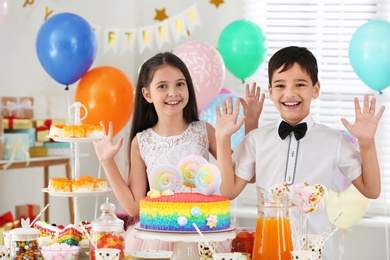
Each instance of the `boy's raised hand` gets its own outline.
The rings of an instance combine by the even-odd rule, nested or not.
[[[354,98],[355,110],[355,117],[356,115],[355,123],[352,125],[344,118],[341,119],[342,123],[351,134],[360,141],[367,141],[374,140],[377,127],[380,119],[383,114],[385,108],[383,105],[375,116],[376,98],[374,97],[372,98],[370,103],[368,94],[364,95],[363,109],[361,109],[358,98]]]
[[[237,122],[240,106],[240,101],[241,100],[237,99],[233,108],[232,96],[228,97],[228,101],[224,100],[222,102],[222,108],[216,105],[216,117],[217,117],[215,129],[215,133],[216,137],[230,137],[237,131],[238,131],[245,121],[245,115],[243,116]]]
[[[257,124],[262,111],[265,97],[265,93],[261,94],[261,88],[254,82],[252,85],[251,89],[249,89],[249,84],[246,84],[245,89],[245,99],[241,98],[242,97],[239,98],[244,110],[244,114],[246,117],[246,123],[248,123],[248,121],[254,121],[252,122]]]

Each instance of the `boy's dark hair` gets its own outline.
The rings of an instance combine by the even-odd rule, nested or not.
[[[293,63],[298,63],[302,69],[307,72],[311,79],[314,86],[318,81],[318,68],[316,59],[314,55],[305,47],[290,46],[281,49],[274,54],[269,61],[268,66],[268,72],[269,84],[272,85],[272,79],[273,73],[283,66],[283,69],[279,72],[283,72],[291,68],[295,64]]]
[[[142,91],[143,87],[149,88],[149,86],[157,69],[165,65],[169,65],[178,68],[183,74],[185,78],[189,95],[188,103],[183,111],[184,120],[188,123],[199,120],[196,98],[194,87],[189,70],[183,61],[173,53],[169,52],[162,53],[159,53],[145,61],[142,65],[140,69],[137,83],[135,93],[133,116],[128,148],[129,160],[131,155],[131,143],[136,134],[154,126],[158,120],[158,116],[153,103],[149,103],[143,96]]]

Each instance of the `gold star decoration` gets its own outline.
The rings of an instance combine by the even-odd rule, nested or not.
[[[215,5],[217,9],[219,6],[220,5],[224,3],[224,0],[210,0],[210,3]]]
[[[168,17],[165,12],[167,10],[164,8],[162,9],[155,9],[156,14],[154,18],[154,20],[162,21],[168,18]]]

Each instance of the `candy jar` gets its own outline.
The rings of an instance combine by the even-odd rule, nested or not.
[[[92,227],[90,232],[92,243],[98,248],[115,248],[121,250],[119,259],[124,259],[124,222],[117,217],[115,213],[115,205],[109,202],[107,197],[106,203],[102,204],[100,208],[102,212],[101,216],[91,222]],[[95,252],[94,247],[91,242],[90,249],[90,259],[95,260]]]
[[[30,228],[30,222],[28,218],[27,221],[22,220],[22,227],[13,229],[10,231],[11,239],[11,259],[30,259],[28,260],[34,259],[34,260],[39,258],[39,254],[38,237],[40,233],[38,229]]]
[[[258,216],[257,220],[252,260],[261,260],[265,259],[282,260],[291,260],[291,251],[293,250],[292,237],[289,218],[288,214],[290,205],[288,194],[274,194],[270,192],[267,192],[258,188]]]

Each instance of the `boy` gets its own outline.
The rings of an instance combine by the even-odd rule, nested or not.
[[[337,167],[353,184],[367,198],[377,198],[380,193],[380,173],[374,138],[378,123],[384,111],[383,106],[375,116],[375,97],[369,103],[369,98],[366,94],[362,111],[358,99],[353,100],[355,104],[356,122],[352,125],[344,119],[340,119],[349,132],[357,138],[359,142],[360,152],[345,138],[341,132],[314,122],[310,114],[310,108],[311,100],[319,97],[320,87],[316,58],[306,48],[291,46],[280,50],[273,55],[268,64],[269,90],[270,97],[280,114],[280,118],[277,123],[268,124],[250,132],[239,145],[232,156],[229,151],[231,135],[240,128],[246,117],[242,117],[237,123],[237,117],[239,109],[238,102],[234,108],[231,100],[222,103],[222,112],[217,108],[217,116],[216,133],[218,166],[222,175],[221,194],[232,199],[237,197],[252,177],[256,176],[256,185],[266,190],[271,186],[283,181],[287,183],[292,188],[295,183],[306,182],[313,184],[321,184],[329,188],[333,173]],[[309,219],[309,233],[322,234],[328,226],[329,222],[326,210],[313,213]],[[331,243],[328,242],[322,259],[332,259]],[[298,127],[290,133],[292,126]]]

